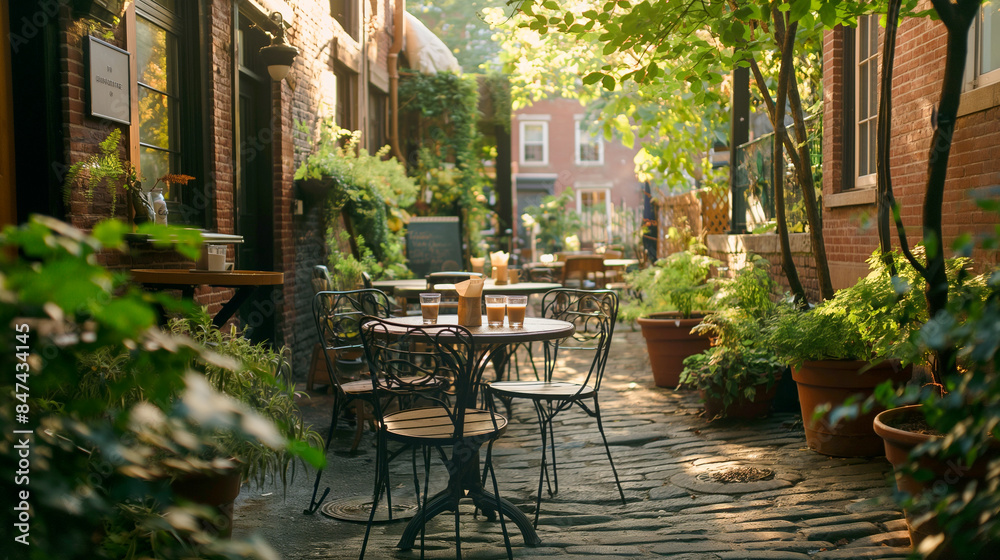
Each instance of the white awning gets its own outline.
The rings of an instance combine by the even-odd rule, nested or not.
[[[411,68],[425,74],[434,74],[444,71],[452,71],[461,74],[461,68],[456,58],[445,44],[413,15],[406,11],[405,15],[404,38],[404,49]]]

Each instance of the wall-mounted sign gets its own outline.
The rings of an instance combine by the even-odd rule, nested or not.
[[[131,100],[130,54],[126,51],[89,35],[88,50],[88,63],[90,112],[92,116],[103,118],[124,124],[130,124]]]

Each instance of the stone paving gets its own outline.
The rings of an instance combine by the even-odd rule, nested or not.
[[[884,458],[848,459],[825,457],[806,448],[799,413],[779,412],[761,420],[708,422],[700,417],[697,394],[654,387],[642,336],[625,326],[615,336],[601,394],[602,411],[611,448],[628,503],[622,506],[594,421],[577,411],[562,414],[556,426],[559,490],[555,497],[543,496],[538,529],[542,545],[527,548],[512,524],[508,524],[515,558],[604,559],[671,558],[677,560],[772,560],[903,559],[909,553],[909,540],[902,514],[891,500],[890,467]],[[235,536],[260,535],[285,559],[357,559],[366,524],[301,513],[312,491],[313,472],[300,472],[284,491],[279,488],[243,489],[235,510]],[[501,494],[532,517],[538,480],[540,441],[531,404],[517,403],[508,432],[493,448]],[[357,454],[347,453],[354,430],[342,429],[334,440],[322,486],[332,485],[330,500],[371,493],[372,436],[367,431]],[[462,508],[462,557],[474,559],[506,558],[499,524],[475,516],[471,505]],[[394,548],[405,524],[397,521],[374,526],[366,558],[419,558],[419,548],[404,552]],[[453,515],[443,514],[428,524],[425,545],[426,558],[455,558]],[[393,466],[394,500],[414,502],[408,454],[397,459]],[[773,477],[755,482],[720,483],[711,475],[738,467],[773,470]],[[330,398],[315,397],[303,403],[305,417],[325,430]],[[444,486],[444,476],[431,478],[431,492]],[[559,365],[571,374],[582,363],[570,361]]]

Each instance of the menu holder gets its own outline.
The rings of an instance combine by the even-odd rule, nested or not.
[[[484,285],[484,278],[471,278],[455,285],[455,289],[458,294],[458,299],[457,316],[459,325],[469,327],[477,327],[482,325],[482,311],[481,302]]]

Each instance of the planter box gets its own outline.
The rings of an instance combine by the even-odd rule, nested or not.
[[[647,318],[638,318],[638,322],[646,342],[655,386],[676,389],[683,366],[683,361],[686,357],[703,352],[710,347],[710,341],[708,337],[690,334],[690,330],[701,322],[701,315],[695,318],[683,319],[676,315],[665,313],[654,314]]]

